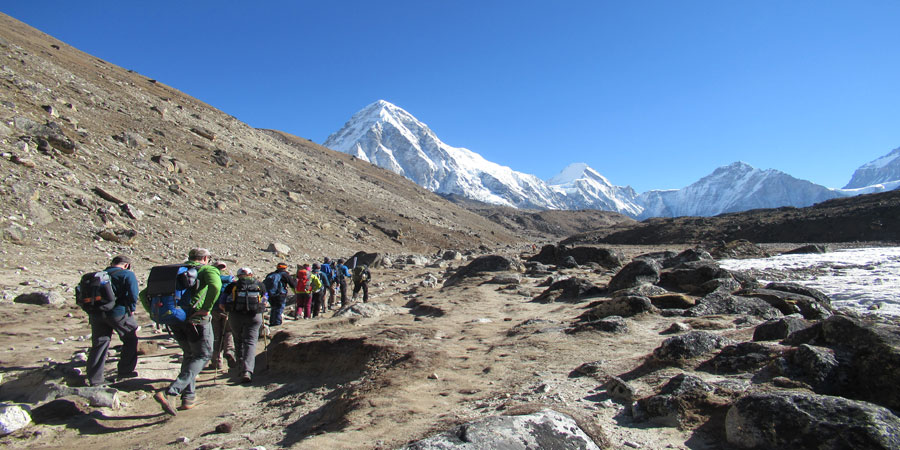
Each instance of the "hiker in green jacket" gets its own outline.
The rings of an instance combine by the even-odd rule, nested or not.
[[[188,260],[183,264],[197,268],[197,281],[196,288],[191,289],[191,315],[182,323],[170,326],[173,336],[183,351],[183,356],[180,373],[167,389],[158,392],[155,397],[167,413],[174,415],[176,411],[169,403],[167,396],[181,396],[181,406],[177,409],[182,410],[190,409],[196,405],[195,379],[211,358],[213,346],[213,336],[210,312],[214,306],[221,290],[220,270],[209,264],[211,257],[209,250],[202,248],[190,249]]]

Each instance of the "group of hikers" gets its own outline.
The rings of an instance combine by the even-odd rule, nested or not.
[[[352,273],[343,259],[324,258],[322,263],[298,265],[296,274],[287,273],[288,263],[278,263],[275,270],[259,281],[250,267],[242,267],[231,277],[226,262],[212,262],[211,252],[204,248],[193,248],[184,263],[152,267],[144,290],[139,290],[139,283],[132,269],[132,260],[126,255],[115,256],[105,270],[85,274],[76,288],[76,300],[89,315],[93,343],[87,360],[86,382],[92,386],[105,385],[104,368],[113,331],[119,336],[123,344],[118,363],[116,381],[136,377],[138,328],[134,315],[139,302],[159,326],[166,326],[182,350],[183,356],[178,377],[167,387],[154,395],[166,413],[174,415],[180,410],[188,410],[196,405],[195,380],[204,368],[216,370],[223,368],[222,357],[241,383],[251,383],[254,372],[257,340],[267,335],[268,330],[263,330],[265,311],[270,307],[268,327],[276,327],[282,324],[292,291],[296,307],[286,315],[296,319],[310,319],[337,307],[335,288],[340,292],[340,307],[347,306],[348,277],[353,283],[352,302],[362,290],[362,302],[368,302],[368,286],[371,276],[367,266],[353,264]],[[168,397],[179,397],[182,403],[176,409]]]

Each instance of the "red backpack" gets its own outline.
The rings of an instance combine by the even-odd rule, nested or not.
[[[311,283],[309,277],[309,272],[304,269],[299,269],[297,273],[297,282],[296,291],[299,293],[309,293],[311,288]]]

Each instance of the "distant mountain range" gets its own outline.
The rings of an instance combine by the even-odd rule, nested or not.
[[[684,188],[676,190],[652,190],[638,195],[630,186],[616,186],[584,163],[571,164],[554,177],[546,181],[487,160],[471,150],[451,146],[441,141],[429,127],[401,108],[381,99],[360,110],[338,131],[329,136],[323,145],[354,156],[407,177],[418,184],[439,194],[457,195],[491,204],[538,209],[597,209],[617,212],[636,218],[688,216],[709,216],[752,209],[787,206],[804,207],[830,199],[900,188],[900,148],[857,169],[845,189],[831,189],[772,169],[760,170],[740,161],[718,168],[709,175]]]

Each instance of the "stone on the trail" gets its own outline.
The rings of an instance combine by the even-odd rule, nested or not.
[[[782,317],[782,313],[777,309],[762,299],[732,295],[717,291],[709,294],[697,301],[697,304],[686,311],[684,316],[695,317],[726,314],[743,315],[758,317],[764,319],[771,319]]]
[[[452,250],[448,250],[443,253],[442,258],[443,260],[448,261],[458,261],[463,259],[463,254],[458,251]]]
[[[609,333],[618,333],[620,334],[628,332],[628,327],[626,321],[620,316],[609,316],[602,319],[579,323],[574,327],[573,327],[571,332],[578,332],[588,330],[596,330]]]
[[[610,377],[610,376],[603,367],[605,361],[599,360],[601,361],[595,361],[582,364],[574,370],[570,376],[588,376],[605,383]]]
[[[490,272],[519,271],[521,266],[517,261],[500,255],[484,255],[475,259],[467,265],[459,269],[445,281],[444,287],[454,286],[466,278],[477,276]]]
[[[224,434],[231,433],[233,426],[231,423],[225,422],[216,426],[215,428],[215,432]]]
[[[73,355],[72,361],[75,362],[86,362],[87,360],[87,354],[83,352],[78,352]]]
[[[638,400],[632,410],[632,414],[636,421],[650,421],[665,426],[687,428],[696,417],[696,412],[721,407],[723,403],[715,397],[715,387],[705,382],[698,377],[682,373],[671,378],[662,388],[658,394]]]
[[[672,257],[665,259],[662,263],[662,268],[669,268],[677,266],[681,264],[700,261],[712,261],[713,259],[711,255],[706,251],[697,247],[696,249],[688,249]]]
[[[674,322],[665,330],[659,334],[674,334],[686,332],[692,330],[692,327],[688,324],[681,322]]]
[[[636,259],[622,267],[610,281],[608,285],[608,290],[613,292],[646,284],[652,285],[658,282],[661,268],[657,261],[650,259]]]
[[[783,314],[788,315],[796,313],[801,313],[805,319],[812,320],[820,320],[828,317],[832,315],[830,304],[822,304],[815,298],[800,294],[778,290],[766,289],[758,289],[746,292],[741,295],[762,299],[776,308]]]
[[[563,268],[578,268],[578,263],[574,257],[569,255],[562,258],[558,263],[558,267]]]
[[[791,334],[797,331],[810,327],[812,324],[799,315],[792,315],[781,318],[770,320],[757,326],[753,335],[753,341],[781,340],[786,338]]]
[[[104,407],[118,409],[120,405],[118,390],[114,388],[99,386],[94,387],[83,387],[62,389],[58,395],[60,397],[68,395],[76,395],[87,400],[91,406],[98,407]]]
[[[699,291],[703,296],[713,292],[723,292],[728,294],[732,294],[743,288],[742,284],[737,280],[733,278],[718,278],[711,280],[704,283],[700,286]]]
[[[429,259],[427,257],[420,255],[411,255],[406,258],[406,264],[416,266],[424,266],[429,263]]]
[[[622,265],[624,258],[621,252],[604,248],[592,247],[580,247],[570,248],[563,246],[556,246],[551,244],[543,246],[540,252],[528,260],[553,265],[558,265],[568,256],[572,256],[578,265],[585,265],[589,263],[596,263],[605,268],[615,268]]]
[[[616,298],[614,297],[635,296],[650,297],[669,294],[670,292],[663,288],[652,284],[643,284],[630,288],[611,292],[608,297]]]
[[[661,309],[684,309],[692,307],[696,305],[696,299],[688,295],[676,293],[669,293],[662,295],[649,296],[652,305]]]
[[[726,373],[731,374],[752,372],[757,370],[781,356],[781,353],[775,349],[766,345],[754,342],[743,342],[735,345],[729,345],[725,347],[713,358],[701,364],[700,369],[711,373],[717,374]]]
[[[702,260],[700,261],[686,262],[667,270],[663,271],[660,276],[659,286],[663,287],[669,290],[690,293],[701,293],[700,287],[705,283],[713,279],[726,278],[733,278],[732,274],[727,270],[722,268],[713,260]]]
[[[635,393],[634,388],[632,387],[626,382],[620,378],[615,376],[611,376],[608,381],[604,384],[604,388],[610,397],[630,405],[634,399]]]
[[[762,449],[789,448],[840,449],[900,449],[900,419],[888,409],[865,402],[792,390],[793,391],[760,392],[748,394],[738,399],[728,410],[725,429],[728,442],[740,448]]]
[[[734,343],[732,340],[706,331],[693,331],[686,334],[672,337],[667,339],[658,347],[653,351],[653,355],[658,361],[679,363],[685,360],[695,358]]]
[[[516,416],[494,416],[463,424],[451,430],[407,445],[400,448],[408,450],[446,450],[450,449],[467,450],[482,450],[493,449],[522,450],[543,448],[561,450],[599,450],[606,443],[597,444],[585,433],[571,417],[552,410],[543,410],[533,414]]]
[[[401,309],[395,306],[382,303],[372,302],[366,303],[354,303],[339,310],[333,315],[336,317],[358,317],[373,318],[388,315],[395,315],[401,313]]]
[[[17,295],[14,299],[14,303],[37,305],[60,305],[65,303],[66,301],[59,292],[52,291],[48,292],[34,292]]]
[[[31,417],[28,411],[20,405],[0,404],[0,436],[5,436],[27,426],[31,421]]]
[[[503,274],[495,276],[491,279],[486,282],[488,284],[514,285],[518,285],[521,283],[521,279],[519,275],[515,274]]]
[[[274,253],[279,256],[289,256],[291,252],[291,248],[285,244],[276,242],[274,243],[270,243],[266,251]]]
[[[722,243],[710,249],[709,253],[713,258],[718,259],[755,258],[765,258],[771,256],[763,248],[749,241],[741,239]]]
[[[602,300],[595,303],[593,307],[584,313],[578,318],[582,321],[589,322],[605,318],[611,316],[629,317],[646,312],[654,312],[656,309],[647,297],[633,296],[628,296],[624,297],[618,297],[607,300]]]
[[[544,303],[561,302],[576,303],[584,300],[590,297],[595,297],[604,293],[603,289],[595,285],[588,280],[576,277],[572,277],[554,282],[547,289],[534,299],[535,302]]]
[[[826,245],[822,244],[810,244],[793,249],[783,253],[786,254],[821,254],[829,252],[830,248]]]

